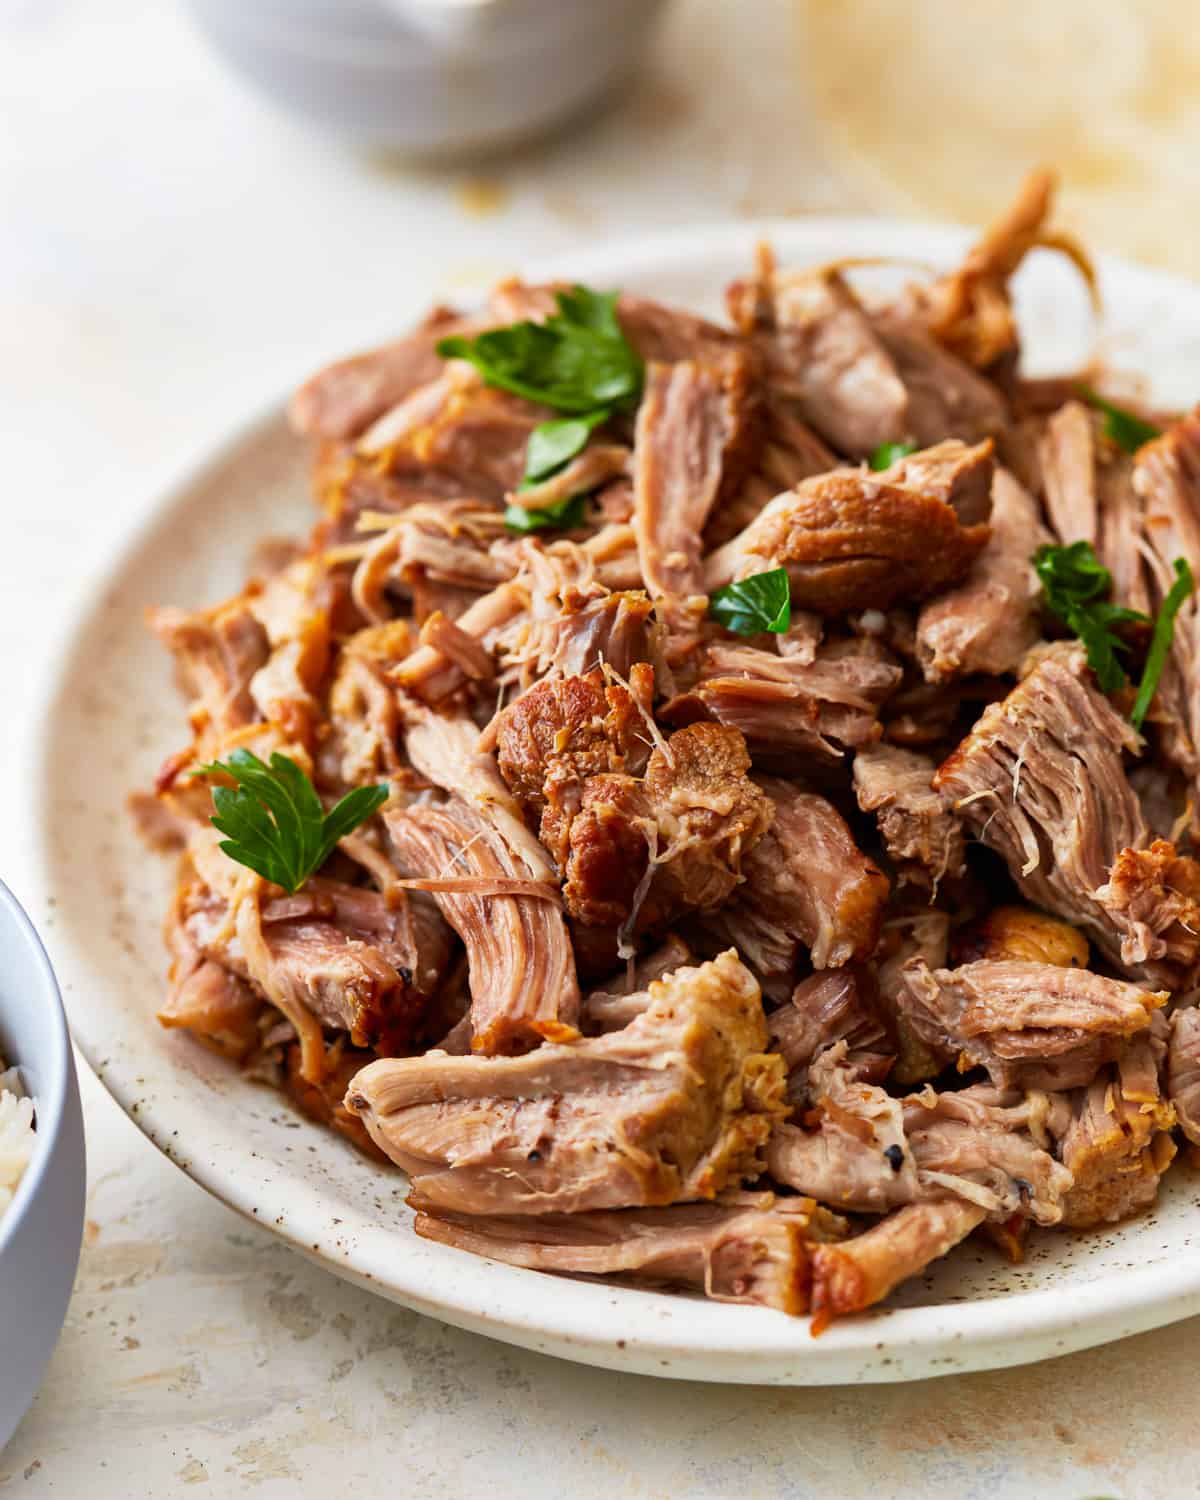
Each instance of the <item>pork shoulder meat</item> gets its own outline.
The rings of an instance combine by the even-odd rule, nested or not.
[[[775,1122],[785,1114],[783,1060],[766,1054],[767,1036],[758,985],[732,951],[697,968],[684,968],[650,986],[652,1000],[646,1012],[617,1033],[542,1047],[522,1058],[452,1058],[440,1053],[371,1063],[352,1081],[345,1102],[382,1149],[411,1175],[419,1202],[429,1211],[505,1215],[653,1206],[711,1197],[760,1171],[761,1152]]]
[[[679,1204],[672,1207],[530,1216],[477,1216],[425,1210],[420,1197],[411,1200],[417,1209],[416,1234],[514,1265],[549,1271],[626,1277],[639,1284],[677,1286],[704,1292],[712,1300],[771,1307],[793,1315],[809,1311],[809,1247],[844,1237],[846,1222],[809,1199],[761,1193],[735,1193],[712,1203]]]
[[[985,1209],[959,1198],[950,1197],[939,1201],[908,1204],[887,1215],[874,1226],[841,1244],[816,1245],[811,1255],[813,1332],[820,1332],[832,1319],[865,1309],[886,1297],[895,1287],[946,1254],[985,1219]]]
[[[1152,600],[1159,605],[1174,580],[1173,563],[1180,557],[1188,563],[1195,577],[1200,578],[1200,411],[1191,412],[1160,437],[1142,448],[1135,457],[1132,485],[1142,504],[1142,520]],[[1193,801],[1198,801],[1196,789],[1200,784],[1200,605],[1194,592],[1183,603],[1177,615],[1169,655],[1150,715],[1160,740],[1163,756],[1193,782]]]
[[[1064,1202],[1063,1224],[1077,1229],[1116,1222],[1151,1206],[1157,1195],[1159,1179],[1176,1152],[1169,1133],[1177,1115],[1170,1101],[1161,1097],[1160,1076],[1166,1053],[1167,1018],[1160,1016],[1153,1027],[1139,1035],[1090,1085],[1070,1095],[1071,1112],[1067,1126],[1059,1131],[1059,1153],[1064,1166],[1072,1173],[1073,1185]]]
[[[961,876],[965,867],[965,844],[961,821],[951,812],[946,795],[931,786],[936,767],[930,758],[897,746],[881,744],[860,748],[853,762],[854,787],[860,810],[876,814],[880,834],[889,857],[895,862],[899,881],[936,890],[942,878]]]
[[[926,680],[936,682],[967,674],[997,675],[1015,671],[1025,655],[1040,637],[1040,586],[1030,561],[1038,546],[1051,540],[1040,521],[1037,503],[1007,470],[997,469],[992,487],[991,537],[963,582],[924,605],[917,621],[917,651]]]
[[[741,534],[707,557],[703,577],[709,591],[737,579],[782,566],[788,571],[793,604],[828,616],[865,609],[886,610],[899,600],[929,598],[961,580],[989,540],[986,518],[963,521],[958,506],[973,516],[980,483],[986,496],[992,472],[991,443],[969,449],[959,442],[947,442],[879,473],[863,469],[839,469],[808,480],[773,500]]]
[[[830,802],[781,779],[762,777],[757,782],[775,810],[768,830],[749,852],[743,866],[745,882],[708,921],[723,940],[733,943],[770,993],[787,995],[801,948],[808,950],[815,969],[827,969],[870,958],[875,948],[889,888],[887,878],[856,846],[849,828]]]
[[[408,724],[406,744],[413,765],[452,795],[446,800],[388,810],[385,821],[396,864],[405,875],[425,881],[443,915],[465,944],[470,974],[472,1047],[481,1052],[511,1052],[574,1029],[580,1005],[574,955],[559,901],[555,871],[546,851],[526,826],[497,769],[494,758],[478,749],[478,733],[469,721],[443,717],[410,700],[403,705]]]
[[[797,760],[831,763],[842,759],[844,748],[867,744],[879,736],[878,708],[901,681],[901,668],[857,649],[814,648],[812,658],[776,654],[751,645],[714,641],[707,646],[700,660],[696,683],[661,706],[659,714],[669,722],[684,724],[708,718],[741,731],[760,764],[786,765]]]
[[[1175,1011],[1171,1018],[1171,1030],[1168,1048],[1166,1079],[1170,1101],[1174,1108],[1178,1125],[1192,1146],[1200,1146],[1200,1009],[1193,1006]]]
[[[730,349],[717,360],[649,365],[638,413],[634,449],[634,525],[642,574],[650,597],[660,601],[670,627],[683,640],[690,639],[702,610],[693,603],[705,593],[701,555],[704,526],[721,496],[737,491],[756,443],[758,401],[752,363],[746,353]]]
[[[1126,1041],[1149,1026],[1154,1013],[1169,996],[1076,968],[1016,960],[986,960],[932,972],[922,958],[913,958],[904,966],[897,1004],[911,1028],[947,1063],[985,1067],[997,1088],[1066,1089],[1090,1084],[1101,1066],[1121,1052]]]
[[[1047,651],[1033,671],[1002,701],[987,708],[964,741],[938,771],[933,781],[980,840],[1001,855],[1026,899],[1081,929],[1115,965],[1153,987],[1180,988],[1194,969],[1200,950],[1200,928],[1191,927],[1199,870],[1162,842],[1153,845],[1138,799],[1126,777],[1122,756],[1140,749],[1139,737],[1097,688],[1080,648],[1065,644]]]
[[[644,778],[609,773],[590,776],[572,797],[546,807],[552,813],[553,846],[563,878],[563,896],[569,915],[586,927],[608,927],[623,933],[661,930],[686,911],[711,911],[725,903],[742,878],[744,861],[771,824],[773,802],[749,777],[750,760],[740,733],[720,725],[701,723],[677,731],[650,754]]]

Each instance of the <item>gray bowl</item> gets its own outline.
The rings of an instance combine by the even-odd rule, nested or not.
[[[491,151],[554,129],[616,88],[636,64],[666,0],[495,0],[471,26],[471,7],[430,0],[210,0],[188,0],[199,29],[231,68],[286,112],[358,146],[433,158]]]
[[[32,1401],[61,1330],[75,1276],[83,1228],[85,1193],[85,1149],[79,1094],[66,1022],[55,976],[36,931],[10,891],[0,883],[0,1052],[9,1064],[19,1066],[27,1090],[35,1099],[38,1144],[7,1211],[0,1218],[0,1449],[8,1441]]]

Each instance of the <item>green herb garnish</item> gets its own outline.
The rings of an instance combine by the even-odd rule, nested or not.
[[[534,428],[527,443],[524,475],[520,489],[531,488],[558,473],[583,450],[593,429],[610,416],[607,408],[581,416],[557,419],[545,422]]]
[[[227,838],[218,846],[227,856],[294,894],[329,857],[340,841],[386,803],[390,789],[383,784],[355,788],[326,813],[311,781],[295,761],[277,752],[271,755],[269,766],[249,750],[240,747],[231,751],[225,762],[218,761],[195,768],[192,775],[226,774],[237,783],[236,789],[220,786],[213,788],[213,801],[217,814],[210,821]]]
[[[1133,726],[1140,730],[1159,682],[1173,639],[1176,615],[1183,603],[1194,591],[1194,579],[1186,559],[1177,558],[1173,565],[1176,577],[1164,600],[1155,623],[1152,641],[1147,657],[1135,704],[1130,716]]]
[[[566,413],[566,419],[553,419],[534,427],[527,446],[523,488],[544,481],[562,470],[585,446],[592,430],[611,416],[615,408],[635,401],[642,389],[643,361],[625,338],[616,315],[617,292],[598,293],[578,284],[567,291],[555,292],[558,311],[541,323],[525,321],[485,332],[474,339],[452,336],[438,341],[437,352],[444,358],[462,358],[473,364],[487,384]],[[505,518],[511,529],[524,531],[556,525],[579,524],[556,519],[553,506],[536,513],[540,519],[530,525],[512,521],[510,513],[521,508],[510,506]]]
[[[564,499],[551,505],[535,509],[513,504],[506,506],[503,517],[506,528],[511,531],[524,534],[541,529],[555,528],[567,530],[574,529],[584,523],[586,504],[584,495],[578,494]]]
[[[1067,625],[1085,645],[1089,664],[1106,694],[1116,692],[1128,679],[1115,653],[1128,651],[1128,644],[1113,632],[1113,627],[1126,622],[1148,622],[1147,617],[1140,612],[1112,604],[1107,597],[1112,587],[1112,575],[1098,560],[1090,542],[1080,541],[1067,546],[1046,545],[1039,548],[1032,561],[1042,586],[1047,607]]]
[[[1079,396],[1095,409],[1103,413],[1105,418],[1102,428],[1103,433],[1129,454],[1135,453],[1146,443],[1160,436],[1162,430],[1129,412],[1113,404],[1088,387],[1082,385],[1078,390]]]
[[[869,467],[876,472],[888,469],[895,463],[908,456],[917,450],[917,444],[912,442],[886,442],[879,445],[869,457]]]
[[[642,360],[626,340],[616,317],[617,292],[602,294],[577,286],[555,294],[559,311],[540,323],[524,321],[485,332],[474,339],[452,336],[438,341],[437,352],[444,358],[462,358],[472,363],[487,383],[568,414],[584,415],[638,396],[643,378]]]
[[[769,571],[753,575],[714,591],[709,600],[709,614],[736,634],[748,636],[762,632],[781,634],[789,629],[791,612],[790,586],[786,568],[780,567]]]

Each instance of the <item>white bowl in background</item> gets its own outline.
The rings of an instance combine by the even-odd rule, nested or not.
[[[666,0],[457,0],[348,0],[341,6],[326,0],[189,0],[200,30],[229,65],[284,110],[361,146],[430,155],[493,150],[551,129],[601,98],[629,75]]]
[[[61,1330],[76,1272],[84,1218],[85,1186],[85,1146],[78,1088],[64,1012],[53,970],[33,926],[9,890],[0,883],[0,1052],[9,1064],[18,1066],[28,1093],[35,1098],[37,1145],[7,1211],[0,1215],[0,1450],[4,1447],[32,1401]]]

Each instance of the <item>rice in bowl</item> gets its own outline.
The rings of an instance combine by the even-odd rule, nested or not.
[[[0,1218],[8,1208],[35,1148],[34,1101],[25,1094],[17,1067],[6,1069],[0,1057]]]

